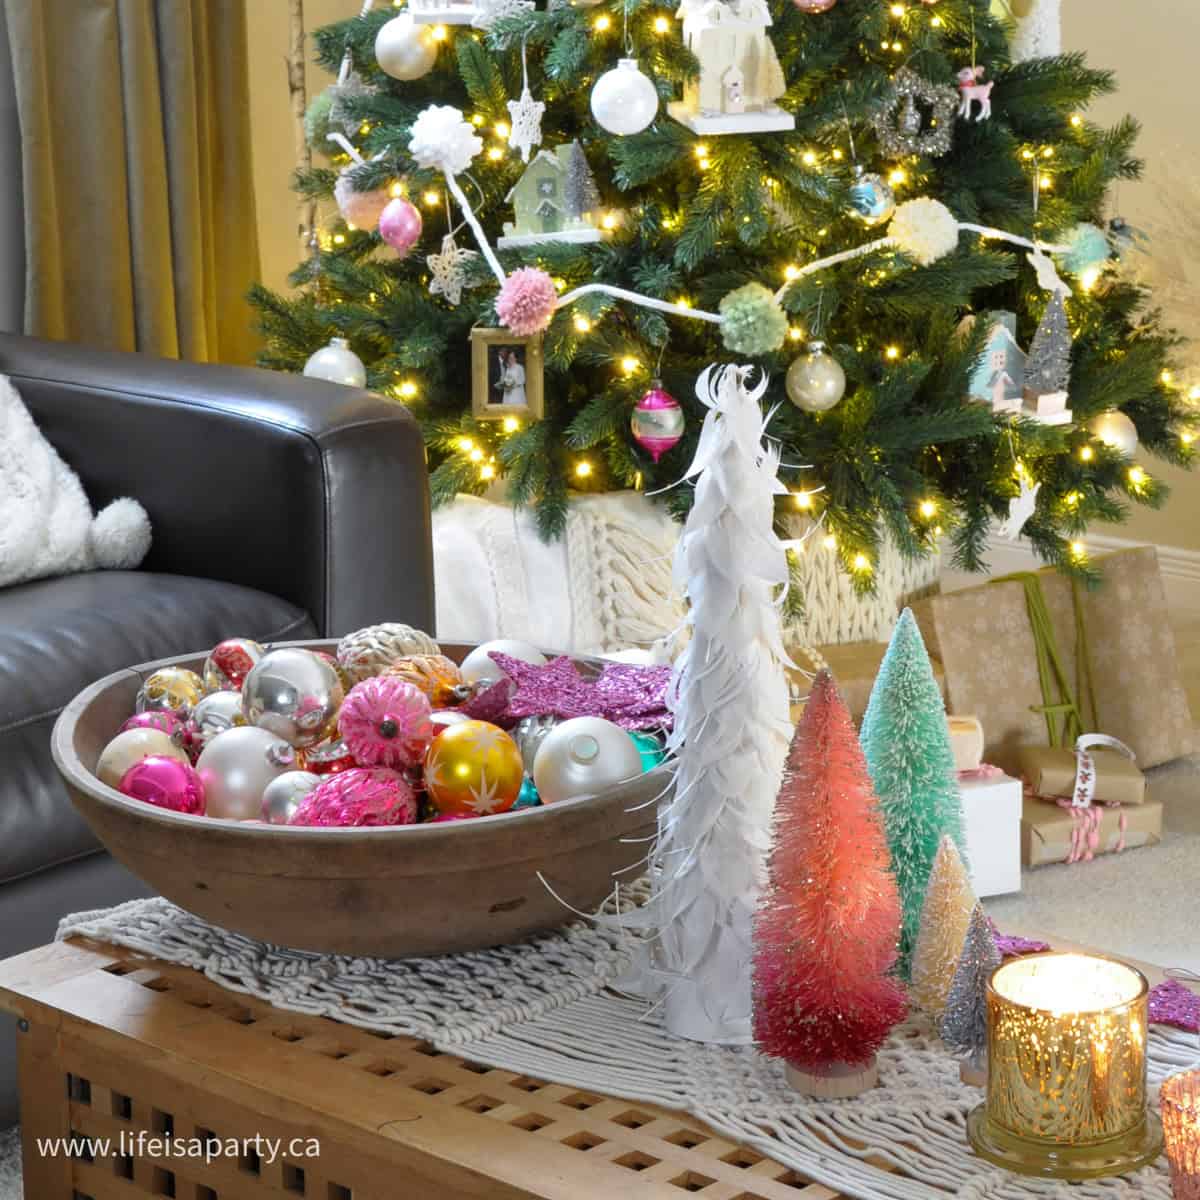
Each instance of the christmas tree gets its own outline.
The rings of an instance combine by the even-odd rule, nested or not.
[[[1089,101],[1114,89],[1114,77],[1075,54],[1015,63],[1007,29],[987,0],[892,4],[879,0],[834,0],[826,12],[780,0],[754,5],[757,70],[729,83],[717,99],[733,116],[762,93],[771,130],[696,135],[666,105],[707,80],[728,44],[718,40],[700,63],[687,47],[675,0],[602,0],[597,4],[546,4],[490,3],[476,24],[389,26],[409,16],[388,3],[315,31],[316,59],[332,75],[348,54],[359,89],[338,88],[336,113],[362,165],[326,138],[330,96],[316,97],[312,147],[329,161],[298,172],[297,188],[323,205],[313,253],[294,273],[295,294],[254,293],[267,343],[262,365],[296,372],[332,336],[346,336],[367,367],[368,385],[412,407],[428,438],[434,503],[504,483],[513,503],[534,505],[545,536],[562,532],[571,488],[663,488],[694,456],[703,410],[691,397],[698,372],[713,361],[752,361],[767,370],[785,481],[807,513],[821,517],[857,587],[870,588],[881,537],[890,537],[907,557],[931,553],[944,533],[960,566],[979,569],[991,519],[1004,517],[1017,488],[1014,458],[1043,486],[1039,505],[1023,532],[1042,559],[1087,572],[1087,558],[1070,548],[1091,519],[1120,520],[1128,503],[1161,504],[1165,489],[1086,431],[1092,418],[1117,408],[1132,418],[1145,449],[1175,463],[1191,460],[1185,399],[1169,380],[1174,339],[1143,311],[1146,298],[1113,261],[1102,230],[1112,181],[1138,176],[1133,119],[1102,129],[1085,116]],[[463,185],[493,246],[512,210],[507,197],[522,175],[531,122],[509,112],[524,90],[523,53],[532,101],[546,105],[538,133],[545,149],[578,139],[601,196],[600,239],[504,248],[503,270],[536,265],[554,279],[559,295],[598,282],[650,297],[667,312],[596,292],[558,309],[544,337],[546,416],[530,423],[472,417],[469,330],[496,324],[498,281],[482,259],[467,264],[467,288],[431,291],[428,258],[461,221],[441,173],[415,160],[408,145],[415,118],[431,103],[461,109],[483,140]],[[1055,261],[1078,282],[1072,302],[1074,426],[1063,429],[1002,415],[967,399],[967,377],[983,350],[987,321],[963,340],[952,336],[965,315],[1011,310],[1026,345],[1045,300],[1024,248],[979,228],[1060,247]],[[425,216],[420,243],[399,259],[368,223],[355,229],[329,201],[342,171],[344,192],[405,195]],[[826,413],[786,402],[788,363],[819,338],[846,371],[846,399]],[[686,408],[687,436],[657,462],[631,435],[631,411],[655,374]],[[591,113],[590,95],[622,57],[636,58],[640,71],[621,73],[610,105],[608,124],[635,126],[658,96],[657,114],[639,133],[609,133]],[[956,75],[979,62],[993,85],[989,120],[956,120]],[[736,323],[699,320],[731,301],[754,336],[729,339]],[[691,504],[690,488],[670,489],[660,499],[682,515]]]
[[[1052,294],[1039,324],[1028,355],[1025,385],[1028,392],[1034,396],[1066,391],[1070,381],[1071,336],[1061,291],[1056,290]]]
[[[903,610],[871,692],[861,729],[861,739],[870,774],[883,811],[894,873],[898,883],[903,913],[900,962],[905,979],[909,978],[911,956],[916,943],[926,891],[942,836],[949,835],[965,858],[961,803],[943,702],[921,635],[910,609]]]
[[[821,1076],[839,1067],[868,1065],[890,1029],[905,1016],[905,996],[889,973],[895,963],[900,901],[888,867],[887,847],[878,809],[851,719],[827,670],[818,675],[792,740],[775,814],[775,841],[768,860],[768,883],[755,918],[754,1031],[760,1049],[806,1073]]]
[[[987,1014],[986,989],[991,973],[1001,962],[992,929],[981,907],[977,903],[972,912],[965,941],[949,990],[945,1009],[938,1024],[939,1035],[949,1048],[964,1059],[962,1074],[964,1082],[981,1084],[986,1070],[987,1048]]]
[[[943,836],[935,857],[921,912],[920,922],[912,959],[911,992],[916,1003],[936,1022],[940,1019],[953,976],[957,967],[972,914],[977,904],[967,871],[955,845],[949,836]]]
[[[600,209],[602,201],[590,167],[578,141],[571,143],[564,192],[564,197],[568,214],[575,218]]]

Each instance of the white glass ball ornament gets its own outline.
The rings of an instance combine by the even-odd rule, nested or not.
[[[534,665],[544,665],[547,659],[536,647],[527,642],[511,639],[497,639],[483,643],[469,653],[460,665],[460,674],[465,682],[477,685],[483,681],[496,682],[505,675],[490,657],[490,653],[494,651]]]
[[[334,337],[329,344],[313,353],[306,362],[303,373],[306,377],[315,378],[359,388],[366,385],[366,370],[361,360],[349,347],[346,338]]]
[[[1115,410],[1101,414],[1092,420],[1089,427],[1092,435],[1110,447],[1127,456],[1132,456],[1138,448],[1138,434],[1134,422],[1124,413]]]
[[[296,770],[296,753],[287,742],[264,729],[251,726],[239,726],[218,734],[208,743],[196,763],[196,769],[204,783],[208,817],[241,820],[261,820],[264,791],[279,775]]]
[[[603,74],[596,82],[592,90],[590,103],[593,116],[599,125],[608,132],[619,135],[637,134],[649,126],[657,115],[659,100],[653,82],[639,69],[636,58],[621,58],[616,67]]]
[[[306,796],[323,782],[321,776],[302,770],[291,770],[277,776],[264,789],[261,804],[261,819],[268,824],[287,825]]]
[[[840,363],[828,353],[824,343],[816,341],[808,344],[806,352],[791,363],[786,374],[785,385],[789,400],[800,409],[811,412],[824,412],[834,407],[844,395],[846,386],[845,373]]]
[[[392,78],[404,81],[415,80],[425,75],[433,68],[437,54],[437,45],[433,35],[433,26],[415,24],[411,13],[403,12],[382,26],[377,35],[374,48],[376,60],[381,70]]]
[[[117,790],[121,779],[129,768],[149,756],[168,756],[183,762],[189,762],[187,752],[166,733],[156,729],[134,728],[118,734],[104,748],[96,764],[95,773],[101,782]]]
[[[533,780],[543,805],[595,794],[641,775],[643,769],[640,752],[630,735],[618,725],[599,717],[580,717],[565,721],[546,734],[538,747],[533,766]]]

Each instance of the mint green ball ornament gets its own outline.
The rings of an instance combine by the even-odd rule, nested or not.
[[[631,731],[630,736],[637,747],[642,762],[643,772],[648,772],[661,763],[666,758],[666,752],[661,740],[658,736],[652,733],[643,731]]]
[[[750,357],[757,357],[776,351],[782,346],[788,330],[788,322],[784,311],[772,292],[761,283],[751,282],[726,295],[720,302],[721,332],[725,346],[732,352]]]

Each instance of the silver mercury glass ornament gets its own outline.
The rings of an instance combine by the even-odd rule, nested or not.
[[[321,777],[308,771],[293,770],[277,776],[264,789],[261,806],[261,819],[268,824],[285,825],[289,823],[305,797],[323,781]]]
[[[824,412],[834,407],[844,395],[846,386],[845,373],[840,363],[829,354],[823,341],[813,341],[808,344],[806,351],[791,363],[786,374],[785,386],[790,401],[803,411]]]
[[[865,173],[861,167],[855,167],[856,179],[849,190],[850,214],[869,228],[887,221],[894,215],[896,208],[895,194],[890,185],[877,173]]]

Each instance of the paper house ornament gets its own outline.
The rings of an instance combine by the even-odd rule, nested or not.
[[[601,203],[599,193],[585,156],[577,141],[548,150],[539,150],[505,199],[514,206],[514,220],[503,225],[504,234],[497,242],[499,247],[515,247],[547,242],[589,242],[601,240],[602,232],[598,227]]]
[[[774,103],[786,92],[786,81],[768,33],[772,21],[765,0],[683,0],[675,16],[682,18],[684,40],[701,65],[698,76],[685,83],[683,99],[667,105],[671,116],[698,134],[711,135],[795,129],[795,117]]]
[[[994,411],[1020,411],[1023,393],[1026,355],[1016,340],[1016,315],[1010,312],[998,311],[986,315],[991,326],[985,348],[970,378],[968,392],[970,398],[991,404]]]

